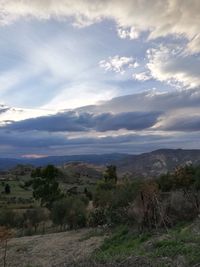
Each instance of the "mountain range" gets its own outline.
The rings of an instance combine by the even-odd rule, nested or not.
[[[161,149],[146,153],[138,155],[122,154],[113,153],[115,154],[108,154],[96,155],[92,154],[88,155],[57,156],[53,156],[41,158],[28,158],[30,159],[22,158],[18,159],[12,158],[0,158],[0,170],[6,170],[14,167],[19,164],[27,165],[40,166],[44,166],[48,164],[53,164],[59,166],[68,163],[76,162],[80,162],[97,165],[103,165],[114,164],[117,166],[118,172],[120,176],[125,175],[132,176],[157,176],[163,173],[170,172],[178,166],[192,163],[193,164],[200,164],[200,149],[194,150],[172,149]]]

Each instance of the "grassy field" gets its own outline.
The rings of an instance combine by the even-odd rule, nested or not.
[[[4,181],[4,183],[0,182],[0,206],[1,208],[5,208],[5,206],[9,208],[17,209],[18,208],[25,208],[34,202],[31,189],[27,188],[26,188],[22,185],[24,184],[23,181],[14,180],[12,181]],[[5,194],[4,191],[5,184],[9,184],[10,188],[10,194]]]
[[[175,228],[168,231],[168,233],[153,233],[151,234],[147,232],[142,234],[137,234],[133,232],[126,226],[121,226],[115,229],[111,236],[105,239],[103,243],[98,250],[96,250],[92,257],[98,262],[102,263],[121,262],[130,257],[140,257],[153,266],[163,267],[172,266],[198,266],[195,264],[200,264],[200,221],[197,221],[190,225],[178,226]]]

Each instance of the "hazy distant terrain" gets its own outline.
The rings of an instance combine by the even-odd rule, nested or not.
[[[3,170],[14,167],[19,164],[30,164],[34,166],[44,166],[48,164],[61,165],[62,165],[69,162],[82,162],[95,164],[102,165],[111,164],[112,162],[120,160],[127,156],[126,154],[122,154],[115,153],[111,154],[107,154],[97,155],[93,154],[85,155],[81,155],[61,156],[53,156],[41,158],[34,159],[34,158],[27,159],[25,158],[0,158],[0,169]]]
[[[187,164],[189,163],[196,164],[200,163],[200,150],[167,149],[161,149],[150,152],[138,155],[118,154],[86,155],[59,156],[32,159],[24,159],[0,158],[0,169],[3,170],[8,169],[14,167],[18,164],[27,164],[35,166],[44,166],[48,164],[53,164],[59,166],[63,166],[68,163],[70,163],[64,167],[68,167],[73,163],[79,163],[78,165],[73,165],[73,169],[77,168],[81,169],[80,162],[85,163],[96,165],[96,166],[90,166],[90,171],[93,167],[95,170],[98,165],[105,166],[111,164],[116,165],[120,175],[147,176],[157,176],[168,171],[171,171],[178,166]]]

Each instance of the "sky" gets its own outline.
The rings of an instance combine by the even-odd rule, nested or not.
[[[200,149],[200,0],[75,0],[0,0],[0,157],[40,157],[52,155],[119,153],[137,154],[163,148]]]

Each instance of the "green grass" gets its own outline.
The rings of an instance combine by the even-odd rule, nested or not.
[[[193,264],[200,263],[200,235],[196,234],[195,235],[189,227],[181,227],[170,231],[168,235],[162,240],[155,241],[154,246],[154,251],[148,255],[154,258],[161,257],[166,257],[175,258],[179,255],[184,256],[187,262],[188,266],[192,265]]]
[[[97,250],[93,256],[96,260],[102,262],[106,262],[115,260],[119,261],[133,254],[137,255],[141,255],[143,254],[143,250],[141,246],[143,242],[147,241],[150,237],[150,234],[146,233],[142,234],[138,234],[131,232],[127,226],[121,226],[116,229],[115,230],[112,236],[106,239],[105,240],[101,247]]]
[[[19,185],[23,184],[22,182],[18,181],[14,180],[16,181],[11,181],[5,182],[5,184],[7,183],[9,184],[11,189],[11,193],[9,195],[5,195],[3,196],[10,197],[17,197],[28,198],[32,197],[32,193],[31,190],[26,190]],[[1,182],[0,185],[0,192],[4,191],[4,187]]]
[[[1,182],[0,181],[0,207],[5,208],[5,207],[13,209],[21,209],[28,208],[34,204],[31,200],[33,200],[32,191],[29,189],[23,188],[23,181],[13,180],[11,181],[5,181],[4,184]],[[4,192],[4,188],[7,183],[10,185],[11,192],[9,193],[11,194],[2,194],[1,192]]]
[[[125,259],[130,256],[143,256],[151,262],[158,263],[156,266],[163,267],[165,266],[165,259],[170,258],[174,262],[180,256],[184,257],[188,267],[198,263],[200,263],[200,235],[193,232],[191,227],[184,224],[175,228],[170,230],[167,234],[163,233],[152,234],[146,233],[140,234],[134,233],[126,226],[122,226],[115,229],[110,237],[106,238],[101,246],[92,256],[92,258],[99,262],[107,262],[120,261]]]

